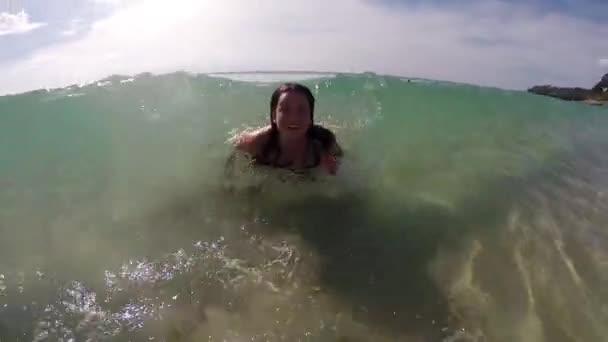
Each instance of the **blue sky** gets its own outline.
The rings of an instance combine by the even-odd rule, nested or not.
[[[606,23],[606,15],[608,8],[608,2],[604,0],[505,0],[501,2],[509,5],[525,7],[539,15],[551,13],[558,13],[570,16],[575,16],[589,20]],[[485,0],[386,0],[376,0],[376,4],[382,4],[397,7],[405,7],[428,6],[441,7],[447,9],[455,9],[468,6],[476,2],[481,4]]]
[[[33,27],[29,30],[19,33],[0,35],[0,63],[25,57],[36,50],[55,44],[62,43],[69,39],[73,39],[76,33],[84,34],[88,25],[112,13],[111,7],[106,4],[100,4],[74,1],[58,0],[52,1],[52,6],[45,1],[14,1],[0,0],[5,2],[4,7],[0,6],[0,11],[13,16],[13,25],[16,25],[17,19],[21,11],[27,15],[30,23],[36,23],[43,24],[43,26]]]
[[[0,93],[10,93],[45,87],[52,87],[91,81],[116,73],[163,72],[182,70],[197,72],[266,70],[368,71],[517,89],[522,89],[535,84],[590,86],[608,71],[608,2],[603,0],[432,0],[307,0],[303,1],[251,0],[0,0],[0,74],[9,76],[0,85]]]

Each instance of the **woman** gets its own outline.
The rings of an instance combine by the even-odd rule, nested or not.
[[[293,83],[285,83],[277,88],[272,94],[270,102],[270,124],[254,131],[246,131],[239,134],[234,140],[236,149],[249,155],[256,165],[264,165],[281,168],[285,168],[295,171],[300,171],[308,169],[319,168],[335,176],[339,166],[339,159],[342,155],[342,151],[336,140],[335,135],[329,130],[321,126],[314,124],[314,108],[315,100],[310,90],[301,84]]]

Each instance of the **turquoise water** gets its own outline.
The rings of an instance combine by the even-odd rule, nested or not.
[[[177,73],[165,75],[115,76],[95,84],[0,97],[0,341],[600,341],[608,339],[608,110],[519,92],[368,74],[345,75],[233,74],[207,76]],[[335,131],[347,154],[338,177],[317,176],[315,181],[293,178],[281,171],[238,169],[235,179],[224,178],[225,162],[230,150],[228,140],[235,131],[266,124],[269,97],[279,79],[300,79],[313,90],[318,101],[317,120]]]

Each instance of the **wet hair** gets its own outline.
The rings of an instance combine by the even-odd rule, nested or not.
[[[328,149],[336,142],[336,138],[333,132],[321,126],[314,124],[314,116],[315,100],[314,96],[308,87],[298,83],[284,83],[277,88],[272,94],[270,100],[270,111],[269,116],[271,128],[270,139],[262,151],[262,158],[266,158],[273,150],[280,153],[279,140],[278,141],[279,131],[273,119],[279,100],[282,94],[290,92],[298,93],[304,95],[309,105],[310,111],[310,118],[311,124],[307,132],[308,137],[316,140],[320,142],[323,149]]]
[[[275,90],[271,96],[270,103],[270,122],[274,129],[276,129],[276,124],[273,122],[272,117],[278,105],[279,100],[282,94],[290,92],[298,93],[305,96],[309,105],[310,109],[310,115],[311,123],[315,124],[314,123],[314,113],[315,99],[312,93],[309,88],[301,84],[295,83],[284,83]]]

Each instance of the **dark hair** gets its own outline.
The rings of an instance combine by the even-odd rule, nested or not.
[[[324,149],[330,148],[336,141],[335,135],[329,130],[321,126],[314,124],[314,115],[315,99],[309,88],[299,83],[285,83],[281,85],[272,93],[270,101],[270,110],[269,117],[271,126],[270,139],[262,151],[262,155],[264,159],[273,149],[279,153],[280,153],[280,148],[278,138],[279,133],[276,124],[273,120],[272,117],[278,105],[279,100],[282,94],[289,92],[294,92],[299,93],[305,96],[308,102],[310,109],[310,116],[311,124],[307,132],[308,136],[319,141]]]
[[[273,122],[272,117],[276,109],[281,95],[288,92],[294,92],[299,93],[305,96],[308,102],[310,109],[311,123],[314,123],[314,113],[315,99],[312,93],[309,88],[301,84],[295,83],[284,83],[275,90],[272,95],[270,101],[270,121],[274,131],[276,128],[276,124]]]

